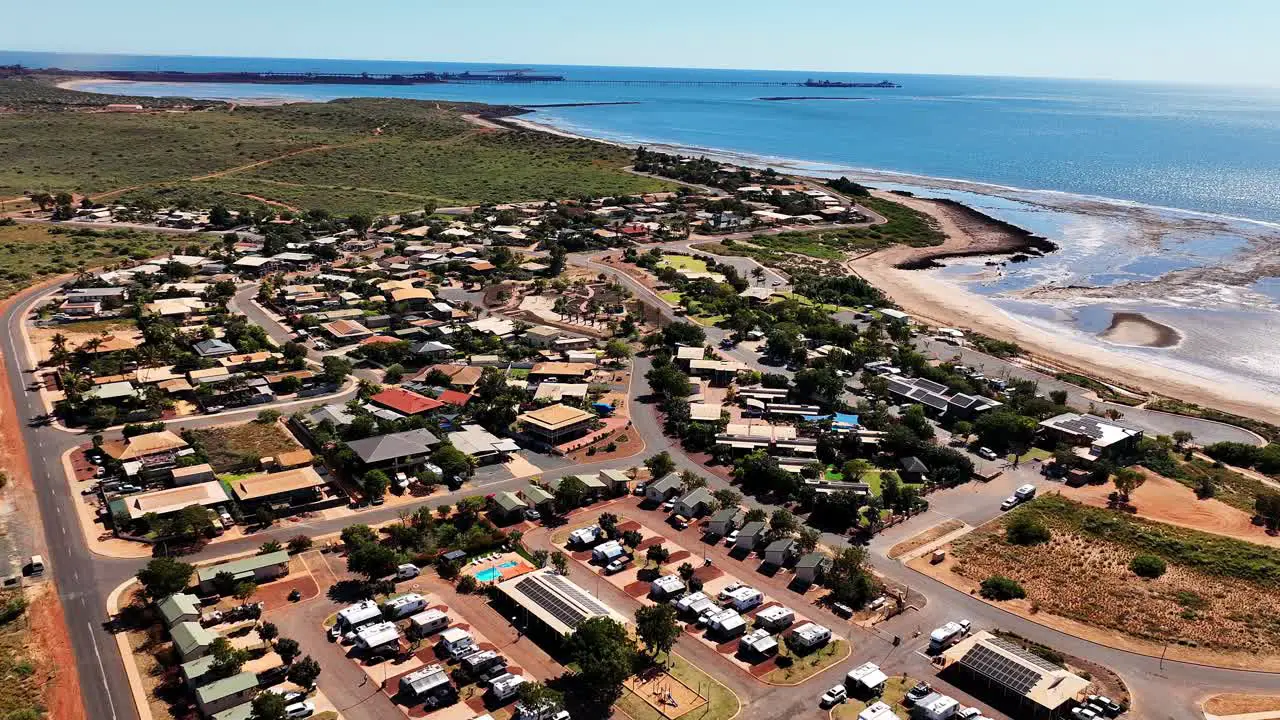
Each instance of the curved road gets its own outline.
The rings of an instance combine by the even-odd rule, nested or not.
[[[100,556],[90,551],[79,528],[75,503],[80,501],[62,475],[61,455],[84,441],[84,437],[46,427],[32,427],[27,424],[44,413],[35,394],[27,391],[32,380],[21,338],[22,317],[45,291],[33,290],[21,294],[0,318],[8,332],[3,348],[9,371],[7,377],[24,430],[25,446],[48,547],[45,554],[64,606],[86,708],[95,708],[100,717],[137,718],[116,643],[103,627],[107,594],[133,575],[144,561]],[[1280,675],[1210,668],[1156,659],[1108,648],[1028,622],[918,574],[881,554],[901,533],[910,534],[926,528],[927,515],[872,543],[872,562],[881,573],[924,594],[930,600],[922,611],[897,617],[874,631],[854,636],[854,660],[872,655],[895,667],[928,669],[913,651],[920,643],[909,640],[914,630],[927,630],[955,616],[968,616],[980,627],[1003,627],[1050,646],[1105,664],[1123,675],[1141,705],[1139,716],[1153,718],[1199,718],[1193,700],[1209,691],[1280,692]],[[332,533],[353,521],[376,523],[395,519],[403,507],[370,509],[353,518],[280,525],[251,537],[214,545],[189,559],[199,560],[251,551],[267,538],[285,540],[303,528],[314,536]],[[651,407],[633,404],[633,422],[649,453],[668,448],[680,467],[706,476],[705,467],[669,444]],[[787,714],[812,711],[816,679],[799,688],[769,696],[769,702],[748,704],[748,717],[774,717],[785,708]],[[609,272],[646,299],[653,293],[623,273],[593,263],[590,257],[571,256],[573,264]],[[619,461],[570,466],[542,474],[547,477],[618,467]],[[648,394],[642,378],[650,363],[637,357],[632,397]],[[430,499],[421,504],[453,503],[477,490],[470,488]],[[484,493],[517,488],[527,480],[513,479],[484,484]],[[185,425],[200,426],[225,422],[232,414],[183,420]],[[973,503],[973,517],[960,517],[974,525],[989,514],[988,502]],[[966,507],[961,494],[982,491],[966,486],[953,491],[956,507]],[[262,322],[255,304],[236,302],[255,322]],[[935,508],[951,511],[951,499],[941,493],[933,498]],[[891,632],[908,639],[899,649],[891,647],[884,635]],[[730,354],[756,368],[759,364],[743,350]],[[282,326],[272,321],[263,323],[274,337]],[[727,485],[723,478],[708,476],[712,488]],[[823,542],[839,547],[845,540],[827,535]],[[711,327],[707,335],[715,342],[725,333]],[[241,290],[237,302],[250,291]]]

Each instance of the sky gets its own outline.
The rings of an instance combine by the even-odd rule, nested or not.
[[[1076,0],[1069,2],[1022,0],[912,0],[874,4],[845,0],[699,0],[675,4],[586,0],[373,0],[222,0],[198,3],[164,0],[60,0],[55,14],[38,2],[10,3],[0,27],[0,48],[16,51],[451,61],[528,65],[561,64],[1061,77],[1222,84],[1280,85],[1280,45],[1273,32],[1280,23],[1280,3],[1273,0],[1220,0],[1210,3],[1179,0]]]

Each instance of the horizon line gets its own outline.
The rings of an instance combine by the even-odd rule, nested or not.
[[[1078,76],[927,72],[814,69],[752,68],[718,66],[680,66],[570,63],[540,63],[544,66],[559,67],[710,71],[745,72],[848,74],[890,76],[1009,79],[1052,80],[1137,85],[1160,85],[1178,87],[1236,88],[1259,89],[1280,89],[1280,85],[1241,82],[1216,84],[1205,81],[1187,81],[1089,76]],[[0,49],[0,55],[11,55],[37,53],[74,56],[79,55],[117,57],[290,60],[307,61],[378,62],[415,63],[443,63],[504,66],[522,66],[539,64],[523,61],[485,60],[424,60],[393,58],[351,57],[305,57],[290,55],[233,55],[180,53],[176,54],[138,53],[107,51],[27,50]],[[36,68],[31,69],[75,69],[71,68]]]

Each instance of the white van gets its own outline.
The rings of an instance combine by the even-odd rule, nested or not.
[[[415,578],[419,576],[421,571],[419,567],[412,563],[405,563],[397,567],[396,576],[396,580],[403,580]]]
[[[1036,494],[1036,487],[1031,484],[1024,484],[1015,490],[1014,494],[1020,501],[1025,502],[1034,498]]]
[[[42,576],[45,570],[45,565],[42,555],[31,555],[29,562],[30,574],[32,576]]]

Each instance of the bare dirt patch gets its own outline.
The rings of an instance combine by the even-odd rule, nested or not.
[[[196,429],[188,431],[195,441],[206,453],[210,463],[216,471],[223,472],[235,469],[242,469],[256,466],[259,459],[297,450],[301,447],[279,422],[266,423],[250,422],[242,424]]]
[[[963,527],[964,523],[955,519],[949,519],[893,546],[888,553],[888,557],[897,558],[921,547]]]
[[[1207,713],[1215,715],[1230,715],[1266,712],[1280,712],[1280,696],[1266,695],[1254,695],[1230,693],[1211,696],[1203,704],[1203,710]]]
[[[1280,547],[1280,536],[1269,535],[1264,528],[1253,524],[1252,519],[1247,513],[1216,499],[1200,500],[1191,489],[1173,480],[1139,468],[1146,477],[1146,482],[1131,494],[1130,501],[1140,517],[1265,545]],[[1111,484],[1099,485],[1087,485],[1076,488],[1062,487],[1063,496],[1082,503],[1103,508],[1108,507],[1108,495],[1115,490]]]

